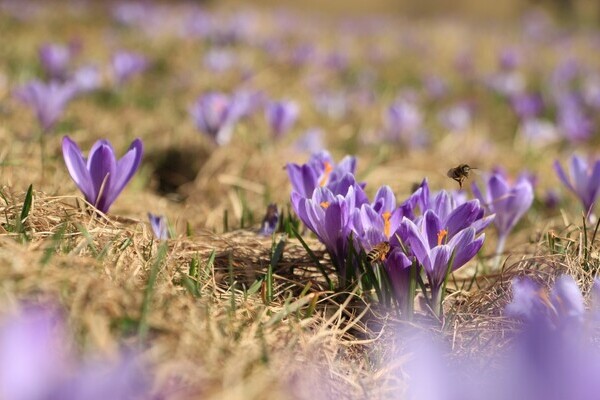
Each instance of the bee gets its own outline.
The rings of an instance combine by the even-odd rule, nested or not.
[[[374,246],[372,250],[367,253],[367,258],[369,261],[371,263],[383,261],[385,260],[391,249],[390,242],[384,241]]]
[[[467,164],[461,164],[456,167],[448,170],[447,175],[450,178],[458,182],[460,189],[462,189],[462,185],[464,181],[468,178],[471,170],[476,168],[471,167]]]

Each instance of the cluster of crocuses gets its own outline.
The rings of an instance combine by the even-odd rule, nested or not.
[[[49,133],[59,120],[69,102],[79,95],[98,89],[101,85],[101,73],[99,68],[92,64],[88,64],[74,68],[75,58],[81,47],[78,42],[67,45],[48,43],[41,46],[39,50],[40,63],[48,81],[46,82],[36,79],[30,81],[15,89],[15,97],[33,110],[43,133]],[[110,68],[115,85],[121,85],[148,67],[149,63],[145,57],[136,53],[125,51],[117,51],[112,55]]]
[[[340,286],[349,285],[348,277],[354,276],[356,272],[347,270],[357,268],[349,259],[351,255],[350,247],[361,249],[367,254],[382,243],[389,243],[390,249],[378,258],[388,276],[397,302],[400,307],[408,307],[411,270],[413,266],[424,270],[430,285],[432,306],[437,308],[440,302],[442,286],[448,273],[461,267],[477,254],[483,243],[484,235],[479,233],[492,222],[493,216],[484,216],[484,210],[478,200],[458,201],[450,193],[443,191],[432,197],[428,185],[425,180],[409,199],[398,205],[391,189],[387,186],[380,187],[371,203],[364,191],[365,184],[358,183],[355,178],[356,158],[348,156],[336,165],[328,152],[315,153],[305,165],[287,164],[287,172],[292,185],[291,202],[296,213],[302,221],[324,244],[336,269]]]
[[[462,399],[467,400],[492,399],[501,400],[517,399],[540,400],[585,400],[597,398],[600,391],[600,352],[597,345],[597,336],[600,320],[600,282],[596,280],[591,289],[592,309],[586,312],[584,298],[574,279],[566,275],[558,278],[551,291],[529,278],[515,278],[512,283],[513,300],[505,308],[505,316],[522,322],[520,328],[511,332],[511,341],[502,345],[486,342],[486,346],[499,346],[488,356],[478,356],[454,354],[443,338],[424,339],[423,330],[402,332],[403,338],[415,336],[415,341],[408,349],[410,362],[403,363],[403,377],[407,380],[408,392],[406,398],[424,400]],[[399,357],[409,356],[399,353]]]
[[[384,268],[398,305],[408,311],[412,305],[412,277],[418,280],[423,271],[429,285],[429,300],[433,311],[439,312],[445,283],[449,274],[463,266],[476,255],[483,245],[485,235],[481,232],[494,221],[502,247],[507,236],[533,203],[533,185],[524,175],[511,185],[503,172],[496,172],[487,180],[485,196],[474,184],[473,189],[478,199],[467,200],[463,193],[442,191],[431,195],[427,180],[423,181],[410,197],[398,205],[390,186],[381,186],[371,202],[364,191],[365,185],[355,180],[356,158],[348,156],[336,165],[328,152],[324,151],[314,154],[305,165],[287,164],[287,172],[292,186],[291,201],[293,208],[306,227],[316,234],[331,256],[341,287],[351,283],[347,278],[357,272],[347,270],[357,266],[351,261],[353,248],[369,253],[384,243],[389,244],[389,250],[379,254],[378,262]]]

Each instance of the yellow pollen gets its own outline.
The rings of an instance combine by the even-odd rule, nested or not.
[[[447,236],[448,232],[446,229],[443,229],[439,231],[437,236],[438,240],[437,242],[438,246],[441,245],[445,237]]]
[[[384,220],[384,232],[385,236],[389,238],[390,234],[390,224],[391,212],[384,212],[382,215],[382,216]]]
[[[320,203],[320,206],[325,209],[327,209],[329,207],[330,203],[326,201],[324,201]]]
[[[329,177],[333,169],[333,167],[328,161],[324,162],[325,169],[322,177],[320,181],[319,180],[319,185],[322,187],[326,185]]]

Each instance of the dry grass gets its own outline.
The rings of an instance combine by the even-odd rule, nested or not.
[[[514,124],[496,103],[482,103],[473,126],[458,139],[430,123],[434,141],[429,149],[409,151],[399,146],[367,144],[382,117],[380,104],[361,106],[339,121],[326,120],[313,110],[303,77],[288,68],[272,65],[265,53],[248,51],[248,65],[257,71],[252,83],[273,97],[296,97],[304,112],[292,136],[276,143],[269,141],[262,115],[237,127],[235,142],[218,149],[197,134],[185,111],[196,95],[208,90],[233,90],[242,73],[214,76],[198,67],[205,44],[168,37],[148,40],[141,34],[112,26],[103,18],[63,16],[49,15],[49,24],[26,25],[8,19],[0,32],[6,40],[0,51],[0,74],[10,82],[3,90],[0,78],[0,169],[6,201],[0,199],[0,314],[17,307],[21,300],[59,303],[64,307],[82,352],[95,351],[115,357],[122,343],[142,346],[143,356],[154,368],[156,390],[169,390],[168,399],[260,399],[399,398],[404,388],[401,351],[409,346],[397,333],[410,323],[398,321],[395,314],[366,303],[355,293],[330,293],[307,253],[295,239],[287,239],[284,254],[274,271],[274,299],[267,303],[260,284],[269,264],[273,239],[256,235],[256,227],[268,202],[287,204],[290,197],[284,163],[305,161],[306,155],[293,150],[292,142],[303,129],[320,124],[327,132],[326,141],[338,156],[348,152],[359,153],[358,178],[367,182],[370,194],[381,184],[389,184],[400,199],[408,195],[411,185],[427,175],[433,189],[455,188],[444,172],[450,167],[465,161],[484,171],[501,164],[513,173],[525,168],[540,172],[538,192],[557,183],[550,170],[550,161],[564,153],[559,145],[536,151],[513,138]],[[479,271],[471,286],[475,263],[458,273],[445,305],[447,317],[442,331],[458,354],[488,354],[503,346],[514,326],[501,315],[510,297],[510,279],[525,274],[549,285],[559,273],[570,272],[586,290],[598,269],[598,252],[591,244],[586,254],[580,221],[569,221],[567,215],[576,215],[574,204],[560,214],[548,215],[539,207],[531,212],[509,241],[510,254],[503,270]],[[150,56],[159,66],[117,92],[107,91],[74,101],[55,135],[47,137],[47,162],[42,171],[33,116],[10,96],[10,88],[38,74],[35,58],[36,47],[45,40],[65,41],[73,37],[82,38],[85,56],[105,63],[111,50],[121,47],[137,48]],[[491,50],[520,39],[504,25],[464,25],[458,20],[408,22],[397,19],[375,37],[358,38],[351,43],[354,64],[360,64],[366,49],[375,44],[390,60],[378,66],[377,94],[382,105],[392,100],[399,89],[415,83],[417,70],[452,74],[453,57],[467,47],[474,52],[479,67],[490,71],[496,58]],[[142,169],[106,216],[91,215],[71,182],[60,156],[60,135],[69,134],[86,150],[98,138],[109,138],[119,154],[136,136],[144,139],[146,154]],[[145,219],[146,211],[167,214],[179,236],[168,241],[164,259]],[[25,224],[27,238],[8,229],[19,215],[29,183],[36,189],[32,209]],[[316,32],[302,32],[328,49],[338,45],[336,30],[324,18]],[[545,47],[534,55],[539,66],[554,65],[557,54]],[[147,285],[153,266],[159,268],[146,315],[142,312]],[[308,71],[310,78],[342,86],[327,71]],[[591,58],[588,42],[575,40],[572,49],[584,59]],[[489,264],[495,239],[490,231],[480,266]],[[309,246],[330,267],[322,245],[305,234]],[[548,249],[548,230],[556,231],[556,248]],[[226,209],[233,230],[223,233],[223,216]],[[176,187],[166,194],[159,189],[164,178]],[[248,225],[250,211],[254,216],[251,228],[237,229],[243,217]],[[198,277],[188,275],[194,259],[199,263]],[[143,342],[139,344],[139,325],[149,328]],[[464,96],[478,96],[458,84]],[[181,166],[173,167],[172,159],[181,159]],[[435,68],[427,54],[435,54]],[[214,251],[214,263],[206,265]]]

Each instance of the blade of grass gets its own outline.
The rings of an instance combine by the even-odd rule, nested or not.
[[[166,257],[168,248],[167,244],[163,242],[158,249],[157,255],[151,267],[146,287],[144,292],[144,296],[142,304],[141,313],[138,328],[138,336],[140,341],[144,342],[147,336],[149,329],[149,327],[147,319],[150,308],[152,296],[160,267]]]
[[[328,286],[330,290],[335,290],[332,282],[324,268],[321,264],[318,258],[314,253],[308,246],[296,229],[294,227],[290,227],[294,236],[298,239],[305,250],[309,256],[321,273],[326,281]]]

